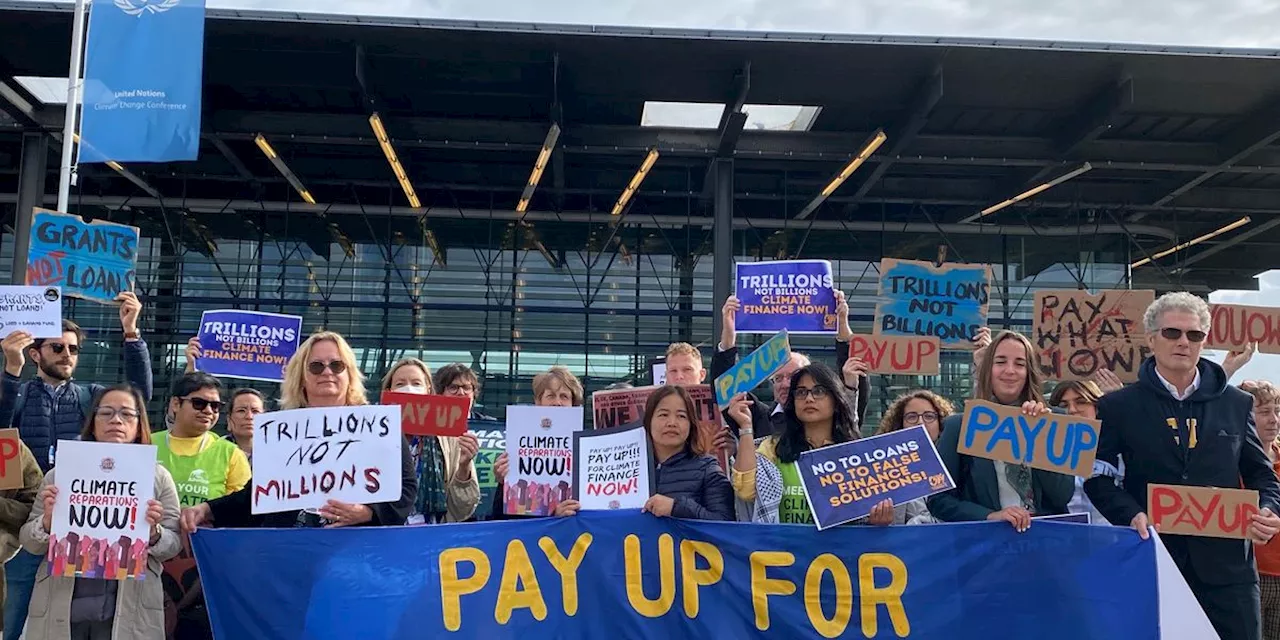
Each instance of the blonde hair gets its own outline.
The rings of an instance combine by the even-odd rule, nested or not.
[[[584,402],[584,391],[583,386],[577,377],[566,367],[559,365],[555,365],[545,372],[536,375],[532,381],[535,403],[550,389],[553,383],[558,383],[571,392],[573,406],[582,406]]]
[[[978,368],[975,389],[975,398],[982,400],[994,399],[993,377],[992,373],[995,355],[998,347],[1002,342],[1009,340],[1015,341],[1023,347],[1027,373],[1023,388],[1019,395],[1018,402],[1044,402],[1042,391],[1042,374],[1037,361],[1035,351],[1030,340],[1020,333],[1008,330],[1001,330],[994,338],[983,354]]]
[[[301,344],[285,368],[284,380],[281,384],[281,408],[287,410],[309,407],[304,384],[306,370],[316,343],[327,341],[332,342],[337,346],[340,360],[346,365],[349,383],[344,404],[348,406],[368,405],[364,383],[365,377],[358,367],[355,353],[342,335],[331,331],[322,331],[314,334]]]
[[[669,359],[674,356],[679,355],[689,356],[694,358],[699,362],[703,361],[700,351],[690,343],[684,342],[678,342],[670,345],[666,352],[666,358]]]
[[[390,390],[394,376],[399,369],[405,366],[413,366],[417,367],[424,372],[429,393],[436,393],[432,377],[432,373],[427,364],[418,358],[407,357],[399,360],[392,365],[384,376],[381,383],[381,387],[384,392]]]

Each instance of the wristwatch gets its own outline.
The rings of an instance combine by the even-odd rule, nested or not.
[[[135,331],[125,332],[124,335],[125,340],[140,340],[140,332],[136,330]]]

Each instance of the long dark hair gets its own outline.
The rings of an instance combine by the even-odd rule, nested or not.
[[[704,452],[701,446],[697,416],[696,405],[691,396],[684,387],[676,385],[663,385],[650,394],[646,402],[643,423],[648,438],[651,443],[653,439],[651,429],[653,417],[660,402],[669,396],[676,395],[680,397],[687,413],[689,424],[689,429],[684,448],[693,456],[701,456]]]
[[[123,392],[133,397],[136,409],[139,413],[138,424],[138,433],[135,439],[134,444],[151,444],[150,427],[146,409],[146,403],[138,389],[130,384],[125,383],[111,386],[104,389],[95,395],[87,413],[86,421],[79,438],[83,441],[96,441],[95,429],[94,431],[96,414],[107,394],[114,392]]]
[[[812,378],[816,386],[824,388],[832,399],[834,408],[832,430],[832,441],[837,444],[858,439],[858,423],[856,411],[851,398],[837,374],[829,367],[821,363],[812,363],[795,371],[791,379],[790,389],[784,411],[786,425],[781,435],[777,437],[776,453],[780,461],[786,463],[796,462],[802,452],[809,450],[810,446],[805,437],[804,426],[796,416],[796,389],[801,379],[807,375]]]

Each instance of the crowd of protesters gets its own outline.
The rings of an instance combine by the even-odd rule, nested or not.
[[[226,390],[220,380],[195,370],[202,347],[193,339],[187,346],[188,371],[172,384],[161,430],[152,434],[145,406],[153,393],[149,354],[137,328],[142,305],[132,293],[119,297],[126,381],[106,387],[72,380],[85,335],[69,320],[60,339],[36,339],[17,331],[0,341],[6,364],[0,384],[0,426],[19,429],[23,487],[0,492],[0,549],[4,554],[4,640],[51,638],[134,640],[211,638],[198,576],[182,535],[200,527],[328,527],[425,525],[473,520],[481,495],[475,461],[480,446],[475,436],[405,438],[401,448],[402,495],[390,503],[353,504],[332,500],[319,509],[255,515],[249,505],[254,420],[273,403],[253,389]],[[1095,523],[1131,527],[1147,538],[1146,487],[1151,483],[1254,489],[1261,500],[1245,541],[1187,536],[1166,536],[1163,543],[1222,638],[1280,640],[1280,549],[1267,544],[1280,528],[1280,393],[1271,381],[1228,382],[1252,357],[1252,350],[1229,354],[1222,366],[1200,357],[1211,319],[1205,301],[1183,292],[1157,298],[1143,319],[1153,356],[1144,363],[1137,383],[1126,386],[1105,369],[1092,380],[1056,384],[1047,399],[1034,348],[1020,332],[980,330],[974,341],[973,398],[1015,407],[1031,417],[1055,410],[1103,422],[1095,470],[1089,480],[959,453],[962,420],[952,403],[931,389],[910,389],[888,405],[876,433],[924,427],[955,482],[955,489],[903,505],[884,500],[854,526],[893,526],[991,520],[1026,531],[1037,516],[1087,512]],[[856,440],[865,425],[870,386],[867,363],[848,356],[849,307],[838,291],[835,367],[796,353],[768,380],[772,404],[749,392],[735,397],[724,412],[725,429],[706,451],[698,433],[695,403],[685,386],[709,383],[701,351],[685,342],[667,350],[665,386],[649,395],[641,420],[655,455],[655,491],[643,509],[657,517],[813,525],[796,462],[804,451]],[[156,445],[155,492],[144,514],[151,531],[145,580],[111,581],[47,575],[50,516],[58,497],[54,481],[58,441],[73,439]],[[306,339],[286,366],[278,406],[283,409],[366,405],[365,375],[345,337],[326,330]],[[433,371],[422,361],[408,357],[393,364],[382,376],[381,390],[466,397],[471,401],[470,420],[494,420],[476,410],[482,378],[466,364],[450,364]],[[557,365],[533,378],[533,401],[539,406],[582,407],[586,398],[582,382],[568,369]],[[732,295],[721,308],[723,331],[711,357],[711,380],[737,363],[735,318],[742,305]],[[504,453],[496,459],[493,518],[505,517],[502,483],[511,462]],[[571,498],[555,505],[555,517],[575,516],[581,506]],[[212,433],[222,413],[227,415],[227,437]],[[33,380],[20,381],[27,360],[37,368]],[[729,453],[730,469],[722,469],[714,454]]]

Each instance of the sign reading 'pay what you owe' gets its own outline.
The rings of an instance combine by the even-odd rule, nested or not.
[[[1007,406],[979,400],[968,400],[965,405],[958,452],[972,456],[1014,464],[1024,464],[1032,468],[1086,478],[1092,477],[1101,426],[1101,422],[1055,413],[1048,413],[1035,417],[1024,415],[1019,406]]]

